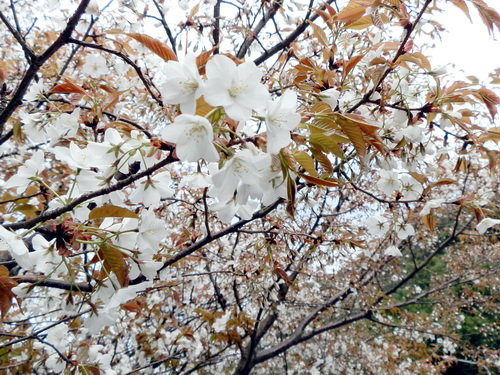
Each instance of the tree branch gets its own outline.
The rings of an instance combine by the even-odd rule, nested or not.
[[[65,206],[59,208],[44,212],[37,217],[30,220],[4,225],[5,229],[11,229],[15,230],[20,229],[29,229],[35,226],[35,225],[44,221],[56,218],[61,215],[72,210],[79,205],[93,198],[111,193],[111,192],[119,190],[127,186],[140,178],[150,175],[155,171],[169,164],[178,160],[170,154],[165,159],[143,171],[132,175],[118,182],[114,185],[110,186],[88,193],[82,195],[75,199]]]
[[[143,83],[146,89],[153,99],[158,103],[160,107],[163,107],[163,103],[159,96],[152,91],[151,87],[154,87],[159,93],[159,91],[150,79],[145,77],[140,67],[132,61],[129,57],[118,51],[113,50],[100,45],[85,42],[75,39],[71,38],[69,41],[70,43],[77,44],[84,47],[100,50],[117,56],[120,58],[133,68]]]
[[[282,4],[282,0],[275,0],[271,5],[257,25],[253,30],[249,31],[249,33],[241,45],[239,50],[236,56],[237,58],[242,59],[255,39],[256,39],[269,20],[273,18],[277,11],[281,8]]]
[[[70,38],[73,31],[91,0],[82,0],[73,15],[69,20],[65,28],[53,44],[49,46],[47,50],[40,56],[34,56],[27,71],[13,96],[3,111],[0,115],[0,136],[3,132],[5,124],[17,108],[22,104],[22,100],[31,82],[43,64],[59,50],[63,45],[67,43]]]
[[[271,57],[275,54],[287,48],[294,41],[306,30],[309,25],[308,21],[313,22],[320,16],[317,14],[311,15],[312,10],[311,10],[314,0],[311,0],[309,8],[310,8],[303,21],[296,29],[285,38],[282,42],[278,43],[264,53],[256,59],[254,60],[254,64],[259,65]],[[336,0],[329,0],[324,3],[330,4]],[[319,9],[324,10],[326,6],[322,5]]]
[[[406,34],[388,68],[384,72],[378,80],[376,84],[364,95],[362,99],[347,111],[348,114],[353,112],[362,105],[368,102],[371,96],[379,87],[391,72],[395,69],[395,65],[399,57],[404,54],[404,49],[412,34],[419,22],[425,12],[433,0],[426,0],[426,1],[415,20],[406,31]]]

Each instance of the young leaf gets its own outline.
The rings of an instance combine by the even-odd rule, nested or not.
[[[304,174],[298,173],[298,175],[309,183],[312,184],[321,186],[332,187],[338,187],[343,185],[345,184],[340,181],[335,179],[322,179],[310,176],[308,176]]]
[[[310,150],[312,152],[314,159],[318,161],[324,170],[324,172],[328,175],[329,175],[334,172],[332,171],[334,170],[330,160],[329,160],[328,156],[324,154],[321,150],[315,147],[311,147]]]
[[[481,87],[477,92],[481,101],[485,104],[493,119],[496,116],[497,112],[497,106],[500,105],[500,98],[492,91],[484,87]]]
[[[465,1],[463,0],[447,0],[449,1],[463,11],[464,13],[469,19],[472,23],[472,19],[469,12],[469,9]]]
[[[85,90],[81,87],[77,85],[67,78],[63,78],[64,83],[57,85],[51,90],[50,89],[49,93],[61,93],[65,94],[72,93],[86,94]]]
[[[347,24],[356,20],[362,17],[365,12],[367,5],[360,5],[356,0],[351,0],[346,7],[339,12],[336,16],[337,21],[346,23]]]
[[[472,0],[473,5],[475,6],[478,11],[479,15],[483,22],[487,27],[489,32],[493,35],[495,28],[500,32],[500,15],[494,9],[490,7],[482,0]]]
[[[335,113],[335,120],[345,133],[352,143],[362,163],[366,154],[366,144],[365,139],[361,130],[356,121],[352,120],[352,119],[342,115]]]
[[[16,296],[11,289],[18,285],[17,283],[7,276],[9,276],[9,270],[4,266],[0,264],[0,313],[3,318],[6,315],[12,305],[12,299],[16,297]]]
[[[138,219],[138,216],[133,212],[125,208],[112,205],[106,205],[94,208],[89,214],[89,220],[100,218],[112,217],[133,218]]]
[[[116,34],[124,34],[130,37],[140,43],[146,47],[161,58],[166,61],[177,61],[178,59],[176,55],[172,49],[168,46],[154,38],[151,37],[145,34],[133,33],[124,33],[120,31],[112,30],[107,33]]]
[[[115,274],[121,286],[123,287],[127,286],[129,281],[128,272],[129,271],[128,266],[125,260],[125,255],[115,247],[107,244],[102,244],[98,253],[98,257],[103,261],[103,269],[108,275],[111,271]]]
[[[431,213],[426,215],[422,216],[422,221],[427,228],[433,233],[435,232],[437,220],[435,215],[432,211]]]
[[[309,20],[308,21],[308,22],[311,26],[313,30],[313,34],[320,44],[324,46],[324,47],[328,47],[330,43],[327,36],[326,35],[322,28],[315,24]]]
[[[295,159],[310,175],[317,176],[317,174],[316,170],[314,166],[314,160],[307,153],[303,151],[299,151],[293,155]]]

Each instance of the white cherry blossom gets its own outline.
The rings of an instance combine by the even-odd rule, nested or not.
[[[176,153],[180,160],[195,162],[202,158],[209,162],[214,162],[219,160],[219,156],[213,142],[214,135],[212,126],[206,118],[196,115],[183,114],[175,118],[174,122],[166,127],[161,133],[162,138],[166,141],[171,142],[176,144]]]
[[[87,146],[83,148],[78,147],[72,140],[68,148],[64,147],[56,147],[54,153],[58,159],[67,163],[71,167],[76,169],[105,168],[110,166],[115,160],[113,154],[108,153],[110,146],[104,143],[89,142]]]
[[[295,92],[289,90],[283,93],[279,100],[280,101],[268,100],[267,109],[265,118],[267,130],[267,151],[270,153],[275,154],[279,153],[280,149],[288,145],[291,140],[290,131],[296,128],[296,126],[300,123],[301,117],[298,113],[295,112],[296,108],[297,96]]]
[[[103,56],[99,55],[88,55],[85,59],[85,63],[82,69],[83,74],[87,74],[93,78],[98,78],[108,72],[108,69],[106,64],[106,60]]]
[[[405,200],[414,200],[420,198],[423,191],[423,187],[416,179],[409,175],[403,175],[401,178],[401,192]]]
[[[401,252],[396,246],[392,245],[393,246],[389,246],[384,252],[384,255],[396,257],[398,257],[402,256],[402,254]]]
[[[387,195],[391,195],[402,187],[399,181],[399,175],[397,172],[393,171],[382,170],[378,173],[380,174],[380,178],[377,182],[378,189]]]
[[[432,209],[440,207],[445,201],[444,199],[435,199],[427,202],[425,204],[422,210],[419,214],[420,216],[424,216],[430,214]]]
[[[20,194],[24,192],[29,185],[33,182],[33,178],[37,177],[40,172],[45,169],[44,162],[45,160],[43,151],[36,151],[29,160],[25,161],[23,166],[19,167],[18,172],[14,175],[5,183],[4,187],[6,188],[17,187],[17,193]]]
[[[228,116],[237,121],[247,121],[251,116],[253,110],[258,110],[265,107],[269,94],[265,86],[260,83],[262,72],[253,62],[246,62],[238,65],[228,57],[221,55],[217,55],[207,62],[206,67],[207,80],[205,84],[204,93],[204,97],[207,103],[213,106],[223,106]]]
[[[17,234],[12,232],[0,225],[0,248],[3,250],[8,250],[18,263],[24,267],[26,263],[24,260],[28,253],[28,249],[23,240],[21,234]]]
[[[400,240],[404,240],[411,236],[415,234],[415,231],[412,225],[405,223],[401,221],[398,221],[394,226],[394,230]]]
[[[209,190],[209,194],[222,202],[226,202],[233,198],[235,192],[237,189],[237,202],[242,205],[246,204],[249,197],[259,193],[259,199],[262,194],[262,190],[259,186],[264,174],[264,169],[269,166],[271,160],[269,154],[258,153],[256,150],[248,149],[244,149],[239,152],[229,160],[226,163],[223,168],[212,176],[213,187]]]
[[[161,240],[166,237],[167,233],[164,221],[156,218],[155,212],[150,208],[150,209],[143,211],[141,215],[141,221],[139,227],[139,233],[137,239],[138,246],[140,251],[153,250],[157,249]]]
[[[484,218],[481,222],[477,224],[476,229],[480,234],[484,234],[488,229],[496,225],[499,225],[500,223],[500,219]]]
[[[367,228],[369,233],[377,237],[380,237],[386,234],[390,227],[389,221],[385,216],[377,215],[372,217],[368,218],[363,221],[363,225]]]
[[[147,207],[153,205],[157,205],[160,203],[160,199],[173,196],[174,192],[169,186],[171,183],[171,178],[170,173],[165,171],[139,179],[136,183],[137,187],[131,194],[129,198],[130,202],[136,204],[140,203]]]
[[[320,100],[326,103],[330,106],[332,110],[335,110],[337,106],[339,97],[340,97],[340,93],[337,89],[333,88],[330,88],[320,93]]]
[[[37,101],[38,100],[43,99],[44,91],[44,85],[42,80],[38,80],[40,81],[33,83],[27,93],[25,94],[24,99],[29,102]]]
[[[198,72],[198,68],[196,64],[196,57],[192,54],[186,55],[184,63],[173,61],[168,61],[165,65],[164,72],[167,78],[165,83],[161,86],[160,90],[164,102],[168,104],[180,104],[181,111],[185,114],[194,114],[196,109],[196,101],[202,94],[203,81]]]

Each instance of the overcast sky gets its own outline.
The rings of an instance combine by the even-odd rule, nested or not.
[[[486,27],[482,22],[474,9],[470,6],[471,15],[473,19],[473,23],[471,23],[464,13],[452,4],[448,4],[445,8],[446,9],[445,16],[440,19],[442,23],[449,32],[442,33],[442,42],[441,47],[436,49],[433,53],[434,56],[431,62],[433,68],[452,62],[458,70],[464,71],[464,76],[469,75],[474,75],[480,79],[483,83],[489,83],[488,74],[497,68],[500,68],[500,36],[498,32],[495,33],[495,37],[490,36]]]

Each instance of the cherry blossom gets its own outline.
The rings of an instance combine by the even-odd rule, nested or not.
[[[45,91],[43,82],[44,81],[40,80],[39,81],[32,84],[29,90],[23,98],[29,102],[32,102],[40,100],[44,98],[44,91]]]
[[[291,140],[290,131],[296,128],[299,123],[301,118],[299,114],[295,112],[296,108],[297,97],[295,92],[289,90],[283,93],[283,94],[277,102],[271,99],[268,101],[266,114],[265,118],[267,130],[267,151],[270,153],[275,154],[279,153],[280,149],[288,145]]]
[[[435,199],[426,202],[422,210],[419,214],[420,216],[424,216],[430,214],[433,208],[434,209],[439,207],[446,201],[443,199]]]
[[[423,191],[423,187],[416,179],[409,175],[402,175],[401,178],[401,189],[400,189],[404,199],[409,200],[414,200],[420,198]]]
[[[114,156],[110,153],[108,153],[110,147],[103,143],[97,143],[91,142],[85,147],[83,149],[77,146],[75,142],[71,141],[69,147],[70,148],[60,147],[56,147],[54,150],[55,155],[61,160],[66,162],[70,167],[77,169],[104,168],[109,167],[115,160]]]
[[[162,239],[166,236],[167,232],[165,226],[165,222],[161,220],[156,218],[155,212],[150,208],[146,211],[142,211],[141,220],[139,227],[139,233],[137,238],[138,246],[140,251],[153,250],[157,249]]]
[[[221,170],[212,175],[213,186],[210,188],[209,193],[212,197],[217,197],[219,201],[224,202],[228,201],[232,199],[237,189],[237,203],[245,205],[250,196],[259,197],[262,195],[262,190],[259,186],[265,169],[270,165],[270,156],[267,154],[259,153],[255,150],[249,149],[245,149],[240,151],[227,162]]]
[[[389,246],[384,252],[384,255],[396,257],[401,257],[402,255],[401,251],[396,246],[392,245],[393,246]]]
[[[337,89],[333,88],[329,89],[328,89],[321,92],[320,97],[321,101],[325,102],[326,103],[330,106],[332,110],[335,110],[337,106],[339,97],[340,97],[340,93]]]
[[[405,223],[401,221],[399,221],[394,225],[394,229],[397,235],[400,240],[404,240],[408,238],[410,236],[415,234],[415,231],[412,225]]]
[[[164,140],[176,144],[176,153],[180,160],[195,162],[201,159],[211,162],[219,161],[219,156],[213,142],[213,129],[211,124],[206,118],[196,115],[183,114],[175,118],[174,122],[161,131],[161,135]]]
[[[383,216],[379,215],[377,215],[372,217],[368,218],[363,221],[363,225],[367,228],[370,234],[379,237],[385,235],[385,234],[390,228],[390,224],[388,220],[388,219]]]
[[[12,255],[20,259],[28,253],[28,249],[25,244],[23,240],[23,236],[20,234],[16,234],[6,229],[2,226],[0,226],[0,241],[3,248],[9,250]]]
[[[130,194],[129,198],[130,202],[137,204],[142,204],[147,207],[152,205],[155,206],[159,204],[161,199],[173,196],[174,192],[169,186],[171,182],[171,177],[169,172],[161,172],[154,175],[145,177],[138,180],[136,183],[139,186]]]
[[[258,202],[250,200],[245,204],[239,204],[235,198],[226,202],[222,201],[212,204],[210,207],[211,210],[217,211],[220,220],[225,223],[230,223],[236,214],[242,219],[246,220],[250,219],[258,207]]]
[[[381,170],[379,174],[380,174],[380,178],[377,184],[378,189],[387,195],[391,195],[402,187],[399,181],[399,175],[397,172],[393,171]]]
[[[229,311],[226,312],[226,313],[216,320],[212,326],[212,327],[215,331],[216,332],[221,332],[225,330],[226,328],[227,323],[229,320],[231,316],[231,312]]]
[[[18,172],[7,181],[4,186],[6,188],[17,187],[18,194],[20,194],[26,190],[26,189],[33,181],[44,168],[44,162],[45,160],[43,151],[37,151],[32,155],[31,159],[27,160],[18,170]]]
[[[196,108],[196,100],[202,95],[203,81],[198,72],[198,68],[196,64],[196,58],[192,53],[185,56],[185,62],[169,61],[165,64],[164,73],[167,77],[165,82],[161,87],[161,93],[164,102],[170,104],[180,104],[180,108],[183,114],[189,114],[194,115]]]
[[[203,91],[206,102],[213,106],[223,106],[228,116],[237,121],[247,121],[251,116],[253,110],[258,110],[265,107],[269,94],[266,88],[260,82],[262,75],[262,71],[251,62],[246,62],[239,65],[227,57],[222,55],[217,55],[210,60],[206,65],[206,70],[207,80]]]
[[[481,222],[477,224],[476,229],[480,234],[484,234],[488,229],[496,225],[499,225],[500,223],[500,219],[484,218],[486,219],[481,220]]]
[[[87,74],[93,78],[98,78],[107,73],[108,69],[106,64],[106,60],[102,55],[97,55],[91,54],[93,55],[88,55],[85,59],[85,63],[82,70],[83,74]]]

